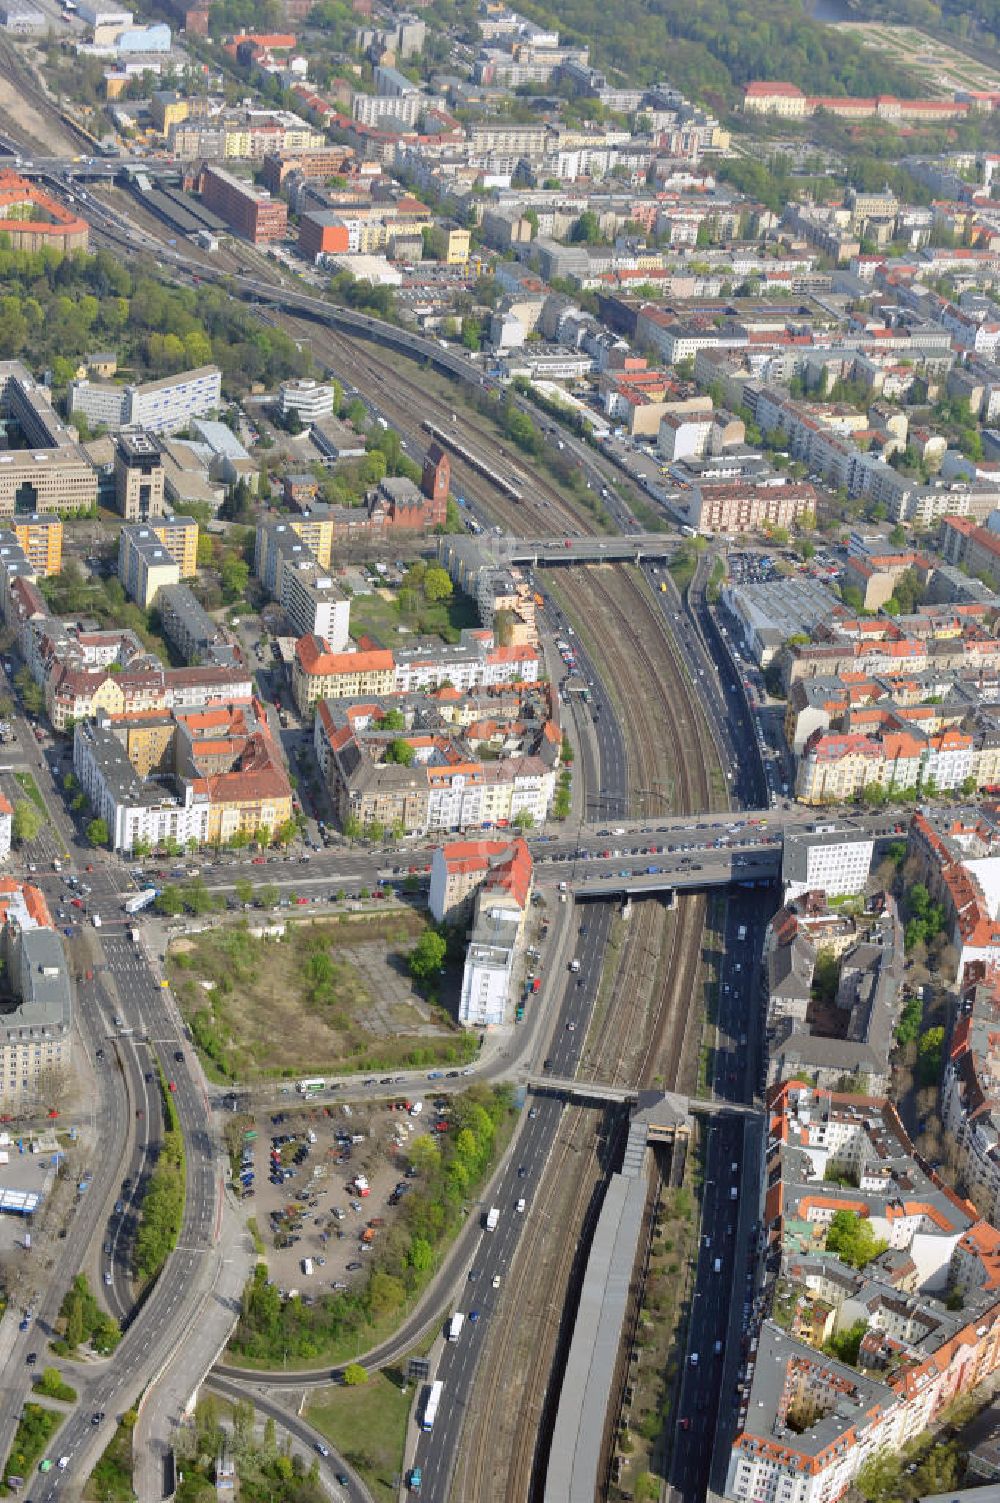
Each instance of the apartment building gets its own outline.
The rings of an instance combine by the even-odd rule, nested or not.
[[[680,488],[676,503],[684,512],[687,523],[700,533],[733,535],[777,527],[789,529],[815,516],[817,499],[815,490],[811,483],[770,479],[764,484],[736,480],[715,482],[708,481]]]
[[[0,936],[6,1004],[0,1013],[0,1099],[11,1102],[49,1101],[60,1092],[72,1064],[73,994],[70,965],[43,894],[33,885],[2,877],[0,887]]]
[[[330,568],[335,528],[329,509],[320,506],[309,510],[308,514],[290,516],[275,524],[259,524],[255,541],[254,573],[270,593],[274,595],[281,559],[281,544],[283,532],[290,530],[307,547],[321,567]]]
[[[853,800],[871,786],[891,791],[933,784],[938,790],[957,790],[970,779],[975,786],[978,772],[973,734],[954,727],[929,736],[918,728],[900,729],[898,718],[879,711],[879,722],[870,733],[861,730],[840,732],[815,731],[807,740],[797,769],[795,795],[802,803],[819,804]]]
[[[535,683],[539,675],[539,658],[536,646],[499,646],[489,630],[464,630],[458,644],[447,644],[431,638],[399,650],[373,649],[335,653],[317,636],[304,636],[297,642],[292,672],[293,696],[301,714],[308,714],[319,699],[352,699],[395,693],[429,692],[446,683],[461,694],[475,688],[515,682]]]
[[[187,663],[236,668],[243,663],[243,653],[235,636],[223,625],[217,622],[207,613],[187,586],[177,583],[161,587],[156,601],[163,635]]]
[[[16,516],[12,520],[10,533],[16,540],[36,577],[47,577],[60,573],[62,566],[63,525],[61,517],[53,515],[32,514]]]
[[[282,523],[258,526],[255,550],[255,567],[259,576],[285,612],[293,633],[299,637],[313,636],[324,639],[332,652],[345,652],[349,641],[350,599],[318,560],[293,525]]]
[[[473,899],[473,919],[466,952],[457,1020],[465,1027],[480,1029],[501,1026],[511,1021],[522,957],[524,932],[531,892],[532,862],[525,841],[514,842],[502,858],[491,864],[479,885]]]
[[[522,910],[530,894],[532,867],[530,853],[523,839],[513,841],[484,839],[452,842],[436,847],[432,860],[428,905],[435,922],[453,926],[467,923],[471,916],[476,895],[492,874],[511,867],[518,862],[518,879],[523,890]]]
[[[995,1083],[1000,1079],[1000,971],[977,961],[966,968],[957,1021],[950,1037],[941,1092],[941,1119],[944,1130],[957,1155],[957,1168],[972,1200],[995,1227],[1000,1226],[1000,1104]]]
[[[188,706],[136,717],[101,715],[74,728],[74,769],[88,798],[109,826],[113,849],[129,854],[140,843],[154,848],[170,841],[227,844],[240,837],[268,843],[293,814],[292,793],[281,755],[269,733],[262,711],[247,701]]]
[[[521,816],[536,826],[544,822],[553,796],[558,747],[546,724],[523,728],[518,738],[509,733],[502,748],[485,761],[479,754],[480,741],[474,728],[435,726],[431,731],[390,732],[335,700],[323,700],[318,707],[313,731],[316,754],[341,825],[353,819],[363,826],[375,824],[413,834],[514,825]]]
[[[120,535],[118,563],[118,576],[128,596],[143,609],[148,609],[154,602],[161,588],[179,583],[180,571],[176,561],[149,528],[140,526],[133,528],[123,528]]]
[[[948,515],[942,519],[938,545],[947,561],[966,570],[969,574],[986,578],[995,589],[1000,583],[1000,534],[986,527],[978,525],[967,517]]]
[[[768,1084],[794,1078],[827,1089],[836,1089],[845,1078],[857,1082],[856,1089],[875,1096],[883,1094],[890,1082],[889,1059],[893,1041],[893,1030],[902,1004],[903,934],[892,898],[884,893],[868,899],[858,918],[831,907],[822,889],[809,889],[789,898],[769,924],[764,944],[763,965],[766,1000],[766,1051]],[[839,958],[839,977],[832,1014],[816,1011],[812,984],[821,951]]]
[[[878,1098],[832,1093],[792,1080],[768,1091],[769,1134],[762,1215],[769,1283],[768,1302],[794,1292],[794,1307],[781,1323],[765,1317],[751,1333],[746,1379],[740,1391],[737,1425],[724,1492],[735,1503],[778,1498],[800,1503],[832,1503],[854,1482],[864,1464],[883,1452],[897,1454],[913,1437],[926,1432],[951,1401],[989,1379],[1000,1364],[1000,1297],[991,1271],[996,1240],[971,1203],[956,1194],[916,1156],[892,1104]],[[866,1217],[887,1251],[857,1271],[826,1251],[827,1229],[839,1210]],[[855,1366],[822,1353],[824,1339],[859,1321],[865,1326]],[[962,1288],[963,1307],[951,1310],[945,1296],[955,1282]]]

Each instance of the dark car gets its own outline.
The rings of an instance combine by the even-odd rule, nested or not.
[[[182,1051],[179,1050],[174,1052],[174,1058],[175,1062],[183,1062],[184,1056]]]
[[[362,1261],[351,1261],[346,1266],[346,1271],[355,1271],[360,1270],[363,1266]]]
[[[31,1352],[27,1354],[26,1361],[26,1365],[32,1366],[37,1363],[37,1352]]]
[[[546,1057],[543,1063],[543,1070],[546,1071],[550,1070],[553,1062],[551,1057]]]

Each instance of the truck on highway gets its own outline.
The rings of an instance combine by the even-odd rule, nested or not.
[[[443,1383],[439,1380],[434,1382],[427,1388],[421,1422],[421,1429],[426,1432],[431,1432],[438,1413],[443,1390]]]
[[[449,1342],[457,1342],[460,1336],[465,1317],[463,1313],[459,1312],[454,1312],[449,1319],[446,1332],[446,1337]]]
[[[158,894],[156,887],[148,887],[126,899],[123,905],[124,912],[129,916],[133,916],[148,907],[154,901]]]
[[[499,1222],[499,1208],[494,1206],[489,1209],[485,1221],[485,1230],[488,1232],[494,1232]]]
[[[303,1275],[307,1277],[311,1277],[313,1273],[313,1260],[309,1257],[304,1257],[301,1261],[301,1267]]]
[[[570,962],[569,970],[573,973],[578,973],[581,967],[579,959],[575,958]]]

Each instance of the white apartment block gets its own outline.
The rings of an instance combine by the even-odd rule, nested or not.
[[[849,832],[832,829],[824,832],[785,835],[782,874],[785,903],[789,902],[803,892],[821,890],[829,897],[857,895],[864,892],[873,862],[874,840]]]

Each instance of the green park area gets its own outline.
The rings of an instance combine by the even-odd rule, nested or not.
[[[168,953],[168,977],[209,1072],[222,1081],[314,1074],[317,1070],[367,1071],[464,1063],[475,1053],[476,1039],[460,1029],[434,999],[431,987],[414,988],[409,958],[430,931],[423,916],[409,908],[394,908],[383,913],[352,912],[304,923],[270,917],[260,924],[268,933],[255,936],[246,922],[177,938]]]

